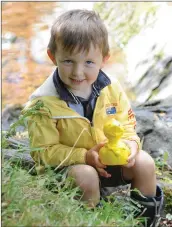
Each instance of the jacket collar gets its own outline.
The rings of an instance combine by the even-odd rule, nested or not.
[[[62,100],[67,101],[73,102],[77,104],[81,103],[80,102],[80,99],[76,96],[70,91],[66,88],[64,83],[63,82],[60,78],[58,72],[58,68],[55,69],[53,76],[53,82],[57,92]],[[111,81],[107,75],[101,70],[100,70],[96,81],[92,84],[92,93],[90,97],[98,97],[100,93],[101,90],[108,85],[111,84]]]

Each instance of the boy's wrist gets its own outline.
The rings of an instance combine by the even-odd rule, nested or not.
[[[87,151],[85,155],[85,162],[87,165],[94,166],[93,158],[92,151],[91,150],[87,150]]]

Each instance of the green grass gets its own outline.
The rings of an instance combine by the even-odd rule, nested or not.
[[[82,201],[74,199],[82,193],[76,188],[72,188],[72,184],[71,179],[64,181],[61,175],[53,172],[49,170],[45,175],[37,176],[30,175],[27,171],[22,169],[19,164],[14,164],[10,161],[4,161],[2,168],[2,226],[30,226],[72,226],[111,226],[128,227],[137,226],[138,221],[133,218],[134,207],[131,206],[129,201],[124,198],[117,198],[112,202],[108,202],[102,201],[103,206],[98,208],[90,209]],[[61,177],[61,181],[56,180]]]

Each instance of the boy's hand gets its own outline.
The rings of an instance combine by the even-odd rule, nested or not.
[[[99,153],[98,155],[100,148],[102,148],[103,147],[105,143],[101,143],[94,146],[94,147],[87,151],[86,156],[86,164],[87,164],[94,167],[95,168],[96,168],[100,175],[107,178],[110,177],[112,176],[106,172],[104,168],[106,168],[106,166],[101,163],[99,157]]]
[[[133,166],[134,166],[135,162],[135,158],[138,153],[138,146],[136,142],[135,141],[127,140],[123,140],[124,144],[125,142],[126,144],[130,149],[131,152],[130,157],[129,155],[127,162],[128,160],[128,164],[124,165],[125,167],[129,168]]]

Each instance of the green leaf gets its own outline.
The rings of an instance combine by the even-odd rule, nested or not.
[[[165,162],[168,160],[169,156],[168,152],[164,152],[164,154],[163,158]]]

